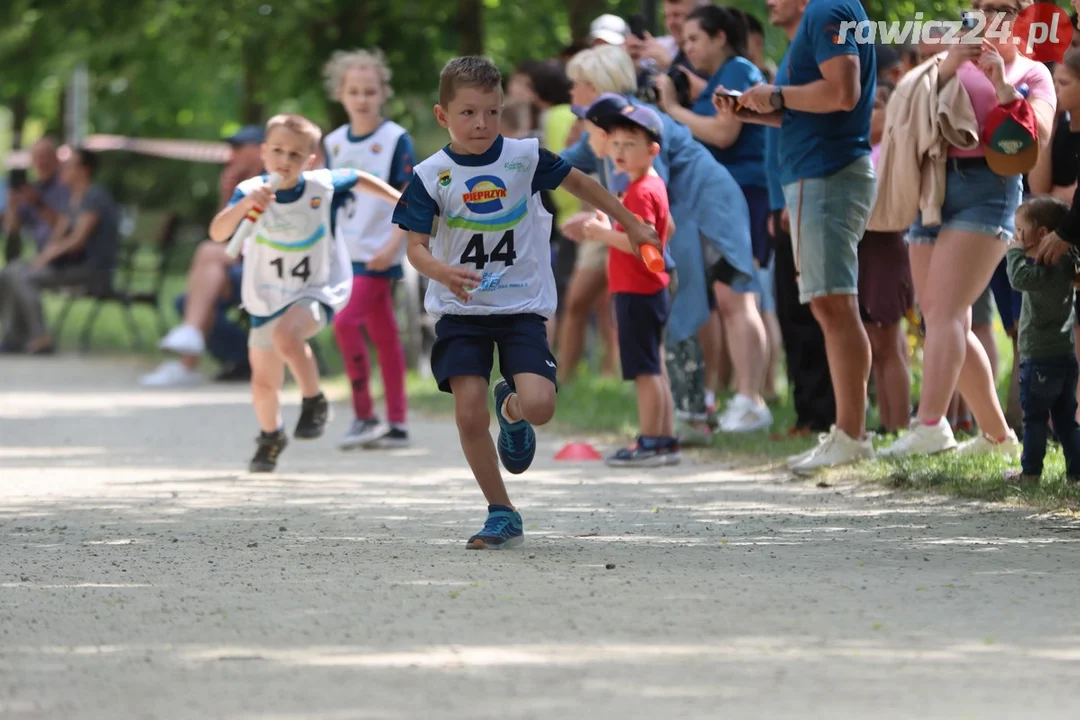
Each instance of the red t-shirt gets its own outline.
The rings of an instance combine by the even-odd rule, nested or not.
[[[670,279],[667,271],[655,273],[649,270],[641,259],[637,256],[609,246],[608,269],[608,292],[650,295],[668,287]],[[666,245],[669,211],[669,205],[665,183],[659,176],[651,172],[630,184],[622,197],[622,204],[644,222],[656,229],[662,245]],[[618,223],[613,223],[614,230],[626,232]]]

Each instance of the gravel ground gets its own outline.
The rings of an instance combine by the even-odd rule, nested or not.
[[[243,385],[156,392],[136,388],[137,361],[61,358],[0,360],[0,718],[380,718],[918,718],[1074,718],[1080,716],[1080,525],[1075,518],[905,495],[854,485],[822,488],[759,470],[724,468],[699,458],[672,469],[614,472],[599,463],[564,464],[551,458],[564,440],[543,433],[535,467],[511,485],[525,519],[528,543],[514,552],[466,552],[462,543],[482,522],[483,507],[449,423],[416,420],[413,449],[380,454],[340,453],[333,444],[348,423],[348,403],[340,403],[328,438],[290,445],[275,476],[252,477],[242,472],[253,449],[254,421]],[[298,397],[290,388],[285,422],[295,423]]]

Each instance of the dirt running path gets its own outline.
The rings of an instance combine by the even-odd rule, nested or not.
[[[338,453],[332,444],[346,425],[347,408],[339,403],[331,436],[310,444],[292,443],[274,477],[240,475],[252,449],[253,422],[245,388],[233,386],[178,392],[145,392],[134,386],[140,368],[132,362],[53,358],[0,361],[0,718],[272,718],[465,718],[1076,718],[1080,711],[1080,528],[1069,519],[804,483],[697,464],[649,472],[612,472],[599,464],[564,465],[550,460],[559,441],[543,434],[537,464],[512,489],[526,520],[528,542],[520,552],[465,552],[462,541],[479,527],[483,511],[448,423],[416,422],[416,448],[382,455]],[[295,423],[297,398],[292,392],[286,419]]]

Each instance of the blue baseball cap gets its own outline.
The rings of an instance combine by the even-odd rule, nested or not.
[[[614,93],[606,93],[599,96],[593,104],[587,108],[583,117],[603,130],[608,131],[617,126],[629,124],[643,128],[656,143],[662,142],[662,120],[658,113],[645,106],[632,104],[626,96]]]
[[[265,137],[265,131],[263,127],[258,125],[248,125],[242,127],[232,135],[226,138],[226,142],[234,146],[240,146],[254,144],[263,144]]]

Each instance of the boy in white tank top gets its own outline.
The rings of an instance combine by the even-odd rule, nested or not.
[[[287,363],[302,391],[302,411],[293,437],[311,439],[321,436],[329,419],[329,405],[319,386],[318,368],[306,340],[316,334],[349,299],[352,275],[346,248],[335,239],[332,209],[335,199],[357,187],[392,204],[401,196],[396,190],[367,174],[352,170],[304,170],[313,166],[321,132],[314,123],[298,115],[277,115],[269,121],[262,153],[265,169],[283,178],[275,194],[263,176],[241,182],[228,206],[218,213],[210,225],[210,237],[217,242],[228,241],[248,212],[263,209],[243,251],[242,304],[251,317],[249,344],[254,409],[261,431],[249,470],[253,472],[273,472],[278,456],[288,443],[281,420],[279,392],[284,380],[284,367]]]
[[[603,187],[545,149],[534,139],[512,140],[497,134],[503,101],[499,70],[486,58],[464,57],[451,60],[441,72],[436,118],[450,133],[451,143],[417,166],[392,220],[409,232],[407,256],[417,271],[431,279],[425,299],[426,312],[438,318],[431,362],[440,389],[453,394],[462,448],[489,506],[484,528],[466,542],[469,549],[500,549],[522,544],[522,519],[511,503],[498,467],[500,458],[507,471],[518,475],[529,467],[535,454],[535,426],[547,423],[555,412],[556,364],[548,346],[544,324],[557,308],[549,246],[552,218],[540,202],[539,191],[562,187],[623,225],[636,252],[644,243],[660,248],[656,231],[640,222]],[[497,456],[489,434],[488,387],[495,345],[499,350],[502,375],[492,388],[500,430]]]

